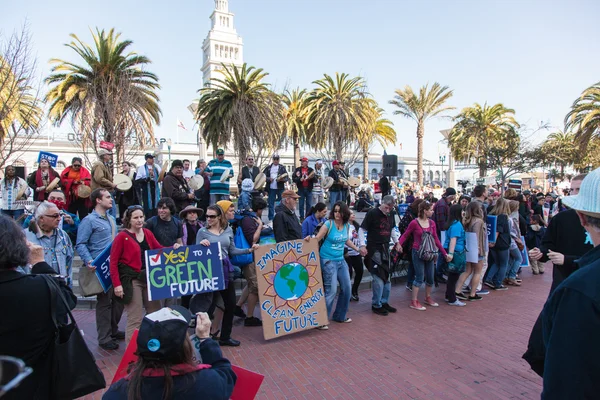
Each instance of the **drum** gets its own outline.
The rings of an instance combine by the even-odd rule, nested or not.
[[[169,161],[168,160],[163,163],[161,171],[158,178],[158,182],[162,182],[164,178],[164,177],[168,171],[167,170]]]
[[[331,177],[327,177],[323,179],[323,181],[322,188],[325,190],[329,189],[334,183],[334,179]]]
[[[279,175],[276,180],[279,182],[284,180],[288,177],[288,173],[284,173],[284,174]]]
[[[19,190],[17,195],[16,200],[21,200],[23,197],[28,187],[28,185],[27,184],[23,184],[21,188]]]
[[[50,192],[56,188],[57,188],[59,183],[60,183],[60,179],[61,178],[57,177],[46,187],[45,191],[49,193]]]
[[[262,172],[258,174],[254,180],[254,189],[256,190],[262,188],[266,182],[266,175]]]
[[[81,185],[77,186],[76,193],[77,197],[82,198],[89,198],[91,194],[92,191],[90,187],[84,184],[79,184]]]
[[[201,175],[193,175],[188,182],[189,187],[194,190],[198,190],[202,188],[204,183],[204,177]]]
[[[356,177],[352,177],[348,179],[348,183],[351,188],[356,188],[360,186],[360,179]]]
[[[231,169],[229,168],[225,168],[221,176],[220,181],[221,183],[225,183],[229,177]]]
[[[116,184],[116,188],[121,191],[125,191],[130,190],[133,184],[132,180],[126,175],[122,174],[115,174],[112,182]]]

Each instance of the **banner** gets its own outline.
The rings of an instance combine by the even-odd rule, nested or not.
[[[232,393],[230,399],[235,400],[251,400],[255,398],[264,379],[264,375],[259,374],[240,367],[232,365],[232,369],[236,375],[237,379]],[[120,362],[113,378],[110,384],[111,386],[126,376],[129,365],[135,363],[138,358],[135,354],[137,347],[137,343],[138,329],[136,329],[133,334],[131,339]],[[202,364],[202,360],[199,352],[200,342],[194,333],[190,338],[194,346],[194,352],[193,361],[198,364]]]
[[[524,236],[521,236],[521,240],[524,245],[524,247],[522,251],[521,252],[522,260],[521,267],[530,267],[529,259],[528,255],[528,251],[525,240]]]
[[[263,333],[265,340],[271,339],[328,324],[328,320],[319,255],[319,246],[317,240],[313,239],[309,241],[299,240],[280,243],[272,245],[259,247],[254,253],[254,259],[257,271],[260,309],[263,321]]]
[[[497,220],[497,216],[495,215],[488,215],[487,218],[487,226],[488,242],[490,243],[494,243],[496,242]]]
[[[199,245],[183,246],[177,249],[167,248],[146,251],[145,255],[148,293],[149,300],[158,300],[200,293],[219,291],[225,289],[222,261],[220,255],[220,243],[215,243],[208,246]]]
[[[47,160],[49,163],[53,168],[57,167],[58,156],[52,153],[41,151],[40,150],[38,157],[38,161],[37,159],[38,165],[41,160]]]
[[[404,215],[408,209],[410,205],[410,204],[403,203],[403,204],[398,205],[398,212],[401,217],[404,216]]]
[[[110,277],[110,271],[109,267],[110,257],[110,253],[112,246],[111,242],[92,262],[92,266],[96,267],[95,272],[105,293],[112,287],[112,281]]]
[[[477,235],[472,232],[466,232],[465,235],[466,259],[467,262],[474,263],[478,263],[478,244]],[[445,243],[447,231],[440,231],[440,242],[444,245]]]

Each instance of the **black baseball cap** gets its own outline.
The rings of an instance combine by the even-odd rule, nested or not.
[[[146,315],[142,321],[138,334],[137,341],[137,351],[138,355],[146,359],[153,360],[169,360],[176,356],[182,351],[184,342],[188,334],[188,328],[193,317],[189,310],[181,306],[165,307],[153,313]]]
[[[145,159],[151,158],[154,159],[154,155],[150,153],[146,153],[144,157],[145,157]]]

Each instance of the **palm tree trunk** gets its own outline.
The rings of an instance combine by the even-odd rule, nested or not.
[[[296,131],[293,135],[293,139],[294,157],[294,168],[298,168],[300,165],[299,166],[300,155],[300,151],[299,136],[297,132]]]
[[[368,149],[363,149],[363,179],[367,179],[369,176],[369,164],[368,153]]]
[[[422,186],[423,184],[423,145],[424,131],[424,127],[422,122],[418,122],[417,129],[417,183]]]

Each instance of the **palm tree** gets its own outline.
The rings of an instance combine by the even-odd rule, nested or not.
[[[393,123],[389,120],[383,117],[383,111],[373,100],[368,99],[372,111],[371,122],[368,129],[359,137],[358,141],[363,153],[363,160],[364,176],[367,177],[369,169],[368,156],[371,145],[376,141],[380,143],[385,148],[387,145],[396,143],[396,132],[393,127]]]
[[[11,131],[16,133],[22,129],[24,130],[35,129],[39,126],[42,118],[43,112],[39,104],[39,100],[35,94],[33,88],[27,85],[27,79],[23,77],[17,77],[10,63],[0,55],[0,148]]]
[[[565,131],[569,131],[574,132],[576,140],[581,147],[581,151],[585,152],[588,144],[593,137],[600,137],[600,82],[599,82],[584,90],[581,96],[575,100],[570,110],[565,119]]]
[[[368,98],[365,81],[361,77],[350,78],[348,74],[342,73],[336,73],[335,78],[324,73],[324,78],[313,82],[317,86],[311,93],[308,99],[310,110],[308,119],[310,135],[314,140],[313,147],[329,149],[335,153],[335,158],[339,160],[343,158],[345,150],[351,145],[356,143],[363,131],[368,128],[370,111],[363,100]]]
[[[53,65],[50,76],[45,79],[48,84],[53,85],[45,98],[50,102],[49,116],[55,125],[59,125],[70,115],[73,125],[80,130],[85,142],[94,144],[99,140],[115,142],[118,156],[124,150],[125,138],[132,137],[143,147],[148,141],[154,143],[153,124],[159,124],[162,113],[158,104],[159,98],[156,92],[160,87],[156,75],[143,69],[151,61],[146,57],[127,50],[134,43],[130,40],[120,40],[120,33],[96,29],[96,33],[92,33],[94,41],[94,47],[84,43],[74,34],[69,35],[74,40],[67,44],[82,60],[83,64],[57,59],[49,60]]]
[[[279,148],[282,138],[283,105],[280,96],[273,92],[263,80],[268,74],[252,66],[245,64],[240,68],[236,66],[226,66],[222,64],[223,79],[213,78],[211,85],[199,90],[200,96],[198,103],[197,118],[201,124],[204,138],[208,144],[214,147],[232,145],[239,156],[240,166],[248,153],[254,147],[259,145],[264,148],[273,149]]]
[[[503,148],[508,143],[514,143],[519,140],[517,132],[519,125],[514,118],[515,110],[506,108],[500,103],[490,107],[485,102],[483,107],[476,102],[472,107],[466,107],[454,119],[456,123],[449,134],[448,141],[454,156],[457,160],[474,161],[478,164],[480,177],[486,177],[489,152]]]
[[[297,167],[300,159],[300,147],[301,143],[308,144],[313,141],[310,140],[307,128],[309,112],[309,104],[306,90],[297,88],[291,91],[286,91],[282,96],[285,107],[284,114],[285,134],[288,140],[292,142],[294,150],[294,166]]]
[[[547,139],[541,146],[541,150],[550,164],[560,168],[559,178],[563,179],[565,175],[564,171],[566,167],[575,163],[578,158],[578,149],[576,145],[575,136],[573,133],[567,133],[559,131],[549,135]]]
[[[454,109],[454,107],[444,105],[453,94],[453,90],[449,90],[448,86],[442,86],[436,82],[429,89],[428,85],[422,86],[417,95],[409,85],[405,86],[404,90],[399,89],[395,91],[396,95],[389,103],[398,107],[394,114],[403,116],[414,120],[417,124],[417,182],[422,185],[423,183],[423,141],[425,129],[425,123],[428,119],[439,116],[445,112]]]

